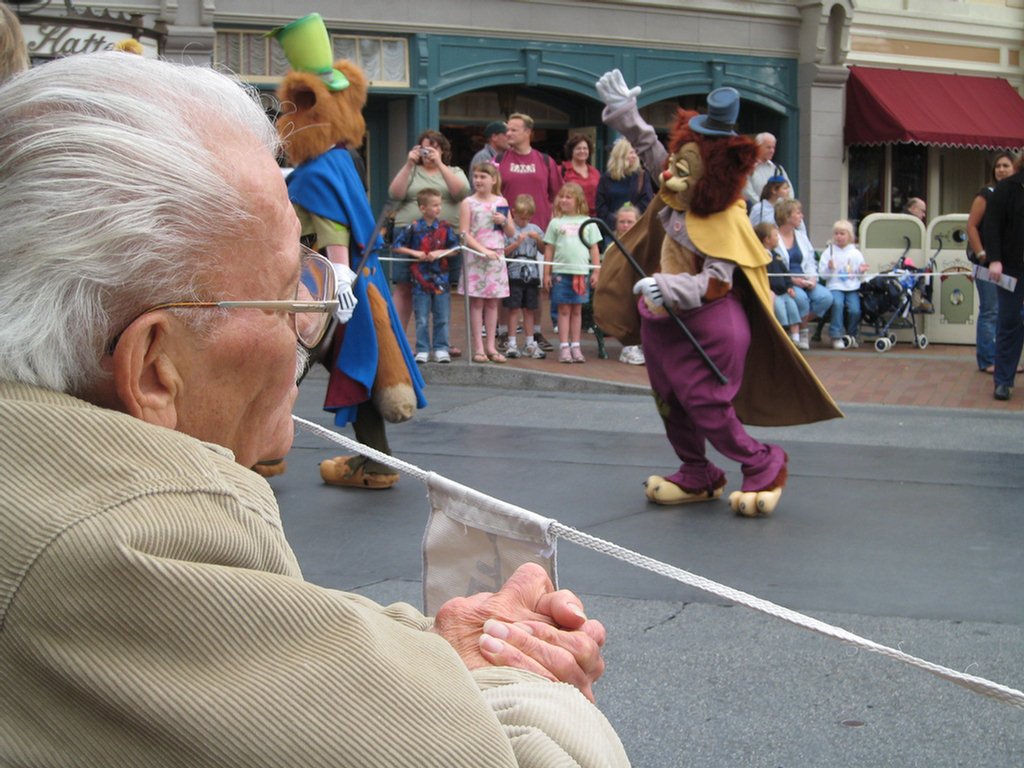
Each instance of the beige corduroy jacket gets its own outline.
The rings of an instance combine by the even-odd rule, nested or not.
[[[61,394],[0,381],[0,740],[0,766],[177,766],[309,768],[313,766],[619,766],[629,764],[617,736],[599,711],[572,687],[504,667],[469,673],[453,649],[440,637],[425,631],[431,622],[406,604],[382,607],[360,597],[306,583],[284,536],[274,495],[261,477],[236,464],[225,450]]]

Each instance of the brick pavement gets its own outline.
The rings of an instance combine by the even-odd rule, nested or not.
[[[837,402],[1019,411],[1024,410],[1024,389],[1019,387],[1008,402],[999,402],[992,398],[992,376],[977,371],[973,346],[932,344],[922,351],[902,342],[886,353],[877,353],[869,343],[852,350],[834,351],[827,344],[812,342],[812,349],[805,353],[813,369]],[[554,354],[543,360],[524,359],[510,360],[504,365],[534,371],[641,386],[648,385],[645,367],[622,364],[617,359],[622,346],[614,339],[607,340],[608,359],[598,359],[596,339],[585,332],[581,344],[588,361],[584,364],[561,364]],[[464,354],[454,365],[477,365],[467,361],[464,303],[461,296],[452,294],[451,339],[454,345],[463,348]],[[558,342],[550,332],[550,321],[545,317],[546,335],[554,342]],[[414,335],[410,321],[410,341]]]

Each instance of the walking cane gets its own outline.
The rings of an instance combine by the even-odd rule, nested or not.
[[[603,234],[609,237],[623,254],[642,279],[648,276],[604,220],[591,217],[582,223],[579,230],[579,235],[581,242],[588,246],[593,245],[584,237],[589,225],[593,225]],[[707,366],[723,386],[728,383],[728,379],[720,370],[710,358],[704,349],[694,337],[683,321],[679,318],[669,306],[664,304],[664,308],[683,332]]]

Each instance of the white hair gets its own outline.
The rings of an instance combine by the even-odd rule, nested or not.
[[[181,66],[116,52],[73,56],[32,69],[0,87],[0,337],[0,378],[80,394],[104,380],[101,362],[111,341],[140,312],[160,302],[196,300],[217,268],[210,257],[253,223],[253,215],[229,180],[238,171],[225,163],[217,150],[218,137],[252,135],[254,148],[278,149],[276,132],[253,96],[228,77],[205,68]]]

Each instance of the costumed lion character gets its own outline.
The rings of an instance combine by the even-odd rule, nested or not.
[[[733,511],[750,517],[775,511],[788,475],[786,454],[779,446],[758,442],[748,434],[742,423],[769,426],[797,424],[843,416],[774,316],[766,268],[771,259],[753,231],[740,193],[758,153],[754,142],[733,132],[739,109],[739,93],[733,88],[719,88],[708,94],[708,114],[679,110],[667,151],[638,112],[636,98],[641,88],[629,88],[617,69],[602,76],[595,87],[606,104],[602,120],[631,141],[649,170],[662,171],[660,191],[640,222],[624,235],[623,244],[649,276],[641,279],[617,247],[609,248],[595,296],[595,317],[602,329],[625,344],[642,342],[649,377],[668,439],[682,463],[678,471],[666,477],[652,475],[644,482],[647,499],[660,504],[679,504],[720,498],[726,485],[725,473],[707,458],[706,443],[742,466],[743,486],[728,497]],[[709,358],[707,362],[666,309],[671,308]]]
[[[335,265],[341,287],[350,286],[358,302],[348,322],[338,324],[322,360],[331,372],[324,407],[334,413],[337,426],[352,423],[357,441],[390,455],[384,421],[399,422],[410,419],[416,408],[427,405],[422,393],[423,381],[391,301],[389,286],[376,253],[382,240],[373,216],[355,152],[363,143],[366,125],[362,114],[368,91],[366,75],[349,60],[333,62],[329,37],[320,14],[312,14],[269,33],[278,39],[292,67],[277,92],[283,111],[276,124],[294,169],[287,177],[289,195],[300,221],[303,235]],[[399,478],[389,467],[360,455],[336,457],[320,464],[321,478],[330,484],[363,488],[390,488]]]

